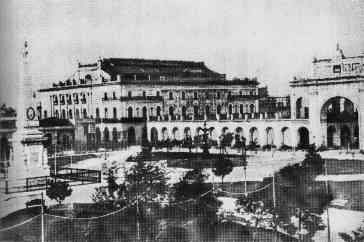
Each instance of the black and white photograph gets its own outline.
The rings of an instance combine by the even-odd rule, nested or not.
[[[63,0],[0,0],[0,242],[259,242],[364,242],[364,0]]]

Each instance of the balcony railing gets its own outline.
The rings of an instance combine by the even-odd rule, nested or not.
[[[120,101],[159,101],[159,102],[163,101],[163,97],[161,96],[134,96],[130,97],[126,96],[122,96],[121,98],[120,96]]]

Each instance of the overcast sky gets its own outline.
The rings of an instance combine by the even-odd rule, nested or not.
[[[95,61],[99,57],[124,57],[190,60],[204,61],[209,68],[225,74],[229,77],[258,77],[259,81],[268,85],[270,93],[274,95],[283,95],[289,92],[288,82],[295,76],[309,76],[312,57],[329,57],[334,54],[336,43],[340,43],[346,55],[355,55],[364,52],[364,2],[360,0],[262,0],[258,1],[254,0],[172,0],[64,1],[56,0],[52,1],[38,0],[30,1],[10,0],[1,2],[0,34],[1,38],[0,53],[0,79],[1,83],[0,102],[14,103],[16,97],[15,82],[17,81],[20,50],[25,39],[29,41],[32,61],[31,69],[34,83],[39,87],[49,86],[52,82],[65,79],[75,71],[78,60],[85,62]]]

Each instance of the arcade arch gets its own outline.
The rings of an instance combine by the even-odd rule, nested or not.
[[[151,130],[151,135],[150,139],[153,144],[156,144],[158,140],[158,132],[157,128],[153,127]]]
[[[305,127],[300,127],[298,130],[298,148],[307,148],[309,145],[309,130]]]
[[[358,148],[359,142],[358,117],[358,113],[355,107],[353,102],[349,99],[345,97],[340,96],[336,96],[327,100],[323,105],[321,109],[320,115],[321,129],[324,137],[323,141],[325,145],[330,148],[336,147],[347,148]]]

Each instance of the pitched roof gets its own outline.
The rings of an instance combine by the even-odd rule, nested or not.
[[[121,76],[134,75],[150,75],[151,80],[154,77],[158,76],[157,78],[162,75],[167,76],[171,76],[180,78],[203,77],[210,78],[221,79],[225,78],[225,75],[215,72],[211,70],[205,66],[204,62],[183,61],[169,60],[140,59],[125,58],[106,58],[101,60],[101,68],[112,76],[121,75]]]

